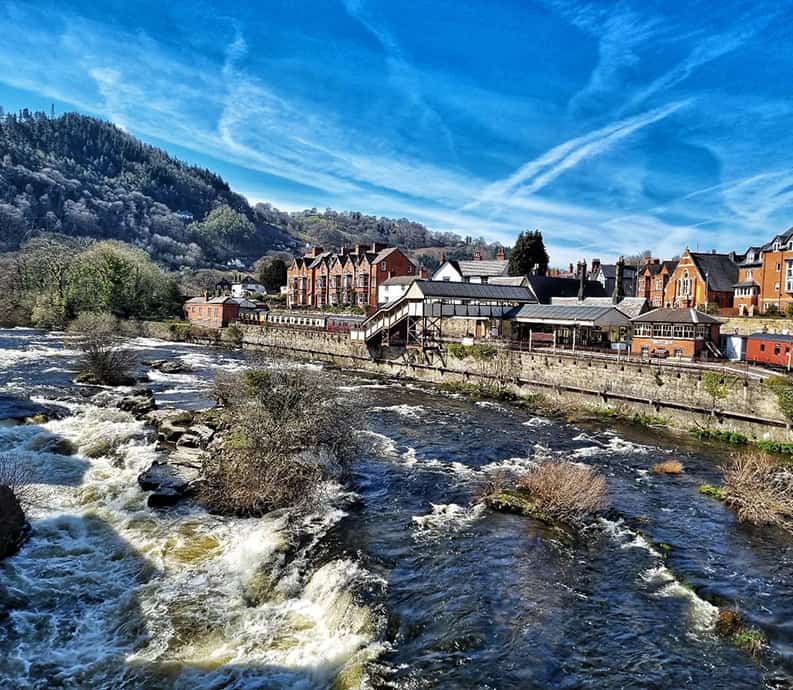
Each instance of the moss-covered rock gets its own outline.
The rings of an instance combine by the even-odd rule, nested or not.
[[[723,501],[725,497],[725,493],[723,488],[714,486],[708,484],[704,484],[699,487],[699,493],[721,501]]]
[[[503,490],[496,493],[488,495],[484,499],[485,504],[490,508],[497,511],[517,514],[539,520],[548,524],[555,524],[554,520],[539,509],[528,494],[515,490]]]

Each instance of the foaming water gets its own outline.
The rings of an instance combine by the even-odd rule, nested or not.
[[[189,688],[244,687],[325,688],[339,678],[365,678],[364,662],[380,654],[381,619],[368,605],[382,594],[385,583],[345,557],[315,562],[324,538],[346,515],[343,505],[350,495],[330,484],[311,514],[297,520],[287,514],[248,520],[212,516],[193,504],[162,512],[148,508],[136,478],[158,455],[152,431],[125,411],[61,397],[58,402],[69,414],[41,425],[0,426],[0,452],[10,452],[29,470],[35,490],[35,504],[28,510],[34,532],[19,554],[0,563],[0,598],[8,600],[8,620],[0,625],[0,686],[4,687]],[[52,402],[47,396],[34,396],[40,403]],[[196,369],[210,363],[194,359]]]
[[[786,534],[743,528],[723,505],[697,493],[699,483],[717,483],[719,458],[686,440],[676,444],[647,432],[571,426],[503,405],[482,405],[423,386],[367,379],[363,373],[319,372],[339,393],[352,393],[367,413],[363,429],[350,429],[365,443],[348,486],[328,485],[307,516],[279,512],[254,521],[216,517],[189,503],[162,512],[149,509],[136,477],[158,454],[151,430],[125,413],[101,404],[118,393],[104,392],[90,399],[70,382],[74,356],[61,354],[0,367],[0,383],[7,394],[34,394],[35,402],[65,408],[67,416],[43,425],[0,425],[0,452],[13,450],[32,468],[38,496],[31,513],[35,532],[20,554],[0,564],[0,687],[393,689],[458,688],[741,688],[792,687],[793,545]],[[518,477],[544,461],[583,462],[606,475],[613,513],[578,536],[522,517],[488,511],[478,499],[498,476]],[[242,353],[140,339],[133,342],[142,359],[179,359],[185,371],[149,377],[160,406],[206,407],[215,374],[248,365]],[[758,663],[714,633],[716,605],[737,606],[747,621],[769,635],[770,652]],[[36,332],[0,332],[0,349],[22,349],[29,344],[60,349],[62,341]],[[686,471],[677,477],[654,475],[649,468],[672,453],[682,461]],[[77,453],[61,455],[65,439]]]

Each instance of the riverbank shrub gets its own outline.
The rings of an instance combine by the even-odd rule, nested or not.
[[[211,512],[255,517],[282,507],[299,511],[308,508],[317,497],[326,481],[344,479],[356,446],[351,427],[353,408],[345,402],[338,400],[316,374],[298,370],[251,369],[242,373],[219,375],[215,385],[215,395],[220,407],[220,434],[222,441],[211,453],[204,465],[199,497]]]
[[[498,348],[492,346],[480,344],[466,345],[459,343],[448,343],[447,350],[450,356],[456,359],[464,359],[470,357],[477,361],[488,361],[493,359],[498,353]]]
[[[75,345],[83,353],[81,365],[80,380],[84,382],[107,385],[127,385],[133,382],[132,372],[137,362],[137,357],[133,350],[127,349],[123,343],[124,329],[123,324],[110,314],[83,312],[70,324],[69,331],[75,335]]]
[[[558,521],[573,525],[582,523],[607,507],[606,478],[589,467],[566,462],[550,462],[542,464],[531,470],[519,480],[518,486],[529,495],[540,512]]]
[[[750,443],[750,439],[746,435],[736,432],[724,431],[707,428],[695,428],[690,430],[691,435],[700,440],[719,440],[734,445],[746,445]]]
[[[768,456],[760,451],[738,455],[724,473],[724,502],[735,511],[739,520],[756,525],[775,525],[793,533],[793,471],[776,463]]]
[[[788,376],[771,376],[765,379],[764,384],[768,387],[772,389],[776,396],[779,407],[781,411],[787,420],[793,422],[793,382]]]

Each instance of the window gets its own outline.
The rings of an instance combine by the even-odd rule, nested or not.
[[[776,264],[776,272],[780,272],[781,270],[781,264],[782,263],[778,262]]]
[[[753,277],[753,273],[751,269],[750,269],[746,271],[746,280],[751,280]]]
[[[380,265],[380,270],[382,271],[386,271],[387,269],[387,263],[386,261],[382,261]]]
[[[413,266],[411,263],[409,266],[408,264],[407,272],[408,274],[412,274],[413,272]]]
[[[788,260],[784,263],[786,264],[785,279],[785,292],[793,292],[793,260]]]
[[[779,344],[775,344],[774,349],[774,355],[779,355],[781,351],[781,348]]]
[[[774,285],[774,290],[775,292],[779,292],[780,288],[780,283],[778,282],[777,281]]]
[[[761,343],[760,346],[760,350],[761,352],[765,352],[765,343]]]
[[[673,351],[673,356],[677,358],[679,358],[683,357],[683,352],[682,348],[675,348]]]
[[[691,279],[689,275],[688,269],[684,269],[682,276],[677,282],[677,294],[680,296],[689,296],[691,293]]]

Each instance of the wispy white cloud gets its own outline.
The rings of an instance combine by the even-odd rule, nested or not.
[[[692,100],[688,99],[654,109],[633,117],[626,118],[560,144],[525,164],[510,176],[486,187],[476,200],[466,205],[465,209],[471,209],[483,203],[503,201],[509,196],[519,191],[523,195],[532,194],[538,191],[567,171],[587,159],[601,154],[635,132],[649,125],[665,118],[689,104]]]
[[[11,15],[0,10],[0,27],[17,39],[0,44],[0,69],[0,82],[37,92],[120,122],[138,135],[197,152],[256,173],[243,177],[243,187],[250,199],[281,199],[288,209],[324,205],[413,218],[433,228],[511,242],[518,230],[538,226],[545,232],[555,264],[599,253],[604,258],[642,250],[650,243],[658,253],[673,254],[701,235],[701,223],[718,219],[720,248],[730,249],[753,224],[776,218],[793,204],[792,181],[773,166],[753,166],[741,180],[706,195],[655,208],[642,196],[645,161],[633,146],[630,162],[611,155],[626,138],[678,112],[692,118],[703,109],[702,99],[682,98],[602,125],[604,112],[591,119],[579,119],[590,129],[539,154],[502,181],[480,172],[487,166],[450,164],[429,149],[405,145],[410,137],[390,126],[419,127],[427,139],[444,139],[442,112],[453,113],[474,131],[502,144],[476,152],[480,160],[503,169],[505,158],[514,162],[514,151],[531,150],[551,131],[564,133],[570,124],[559,122],[567,103],[547,101],[519,90],[500,94],[497,85],[469,82],[457,75],[422,71],[410,61],[382,22],[376,22],[359,1],[347,0],[347,11],[378,40],[367,65],[381,69],[383,55],[388,74],[369,73],[364,87],[372,90],[373,109],[394,103],[408,104],[384,125],[369,113],[355,118],[277,80],[277,62],[261,62],[262,47],[243,24],[217,34],[228,46],[218,59],[192,53],[187,46],[176,52],[144,34],[86,20],[70,12],[40,12],[19,4]],[[620,55],[616,37],[629,34],[632,26],[642,28],[641,40],[663,28],[623,11],[611,21],[613,47],[604,49],[585,95],[594,97],[620,78],[620,65],[631,65],[640,44]],[[610,193],[581,198],[548,193],[547,186],[586,161],[599,166]],[[686,78],[686,67],[633,95],[644,101],[663,94]],[[338,65],[304,64],[322,76],[340,74],[340,87],[350,87]],[[608,22],[608,11],[579,17],[579,21]],[[713,45],[690,65],[719,52]],[[778,121],[787,111],[777,109],[765,117]],[[362,54],[352,52],[339,60],[356,61]],[[428,83],[434,86],[431,100],[425,95]],[[729,152],[719,151],[718,158],[726,161]]]

